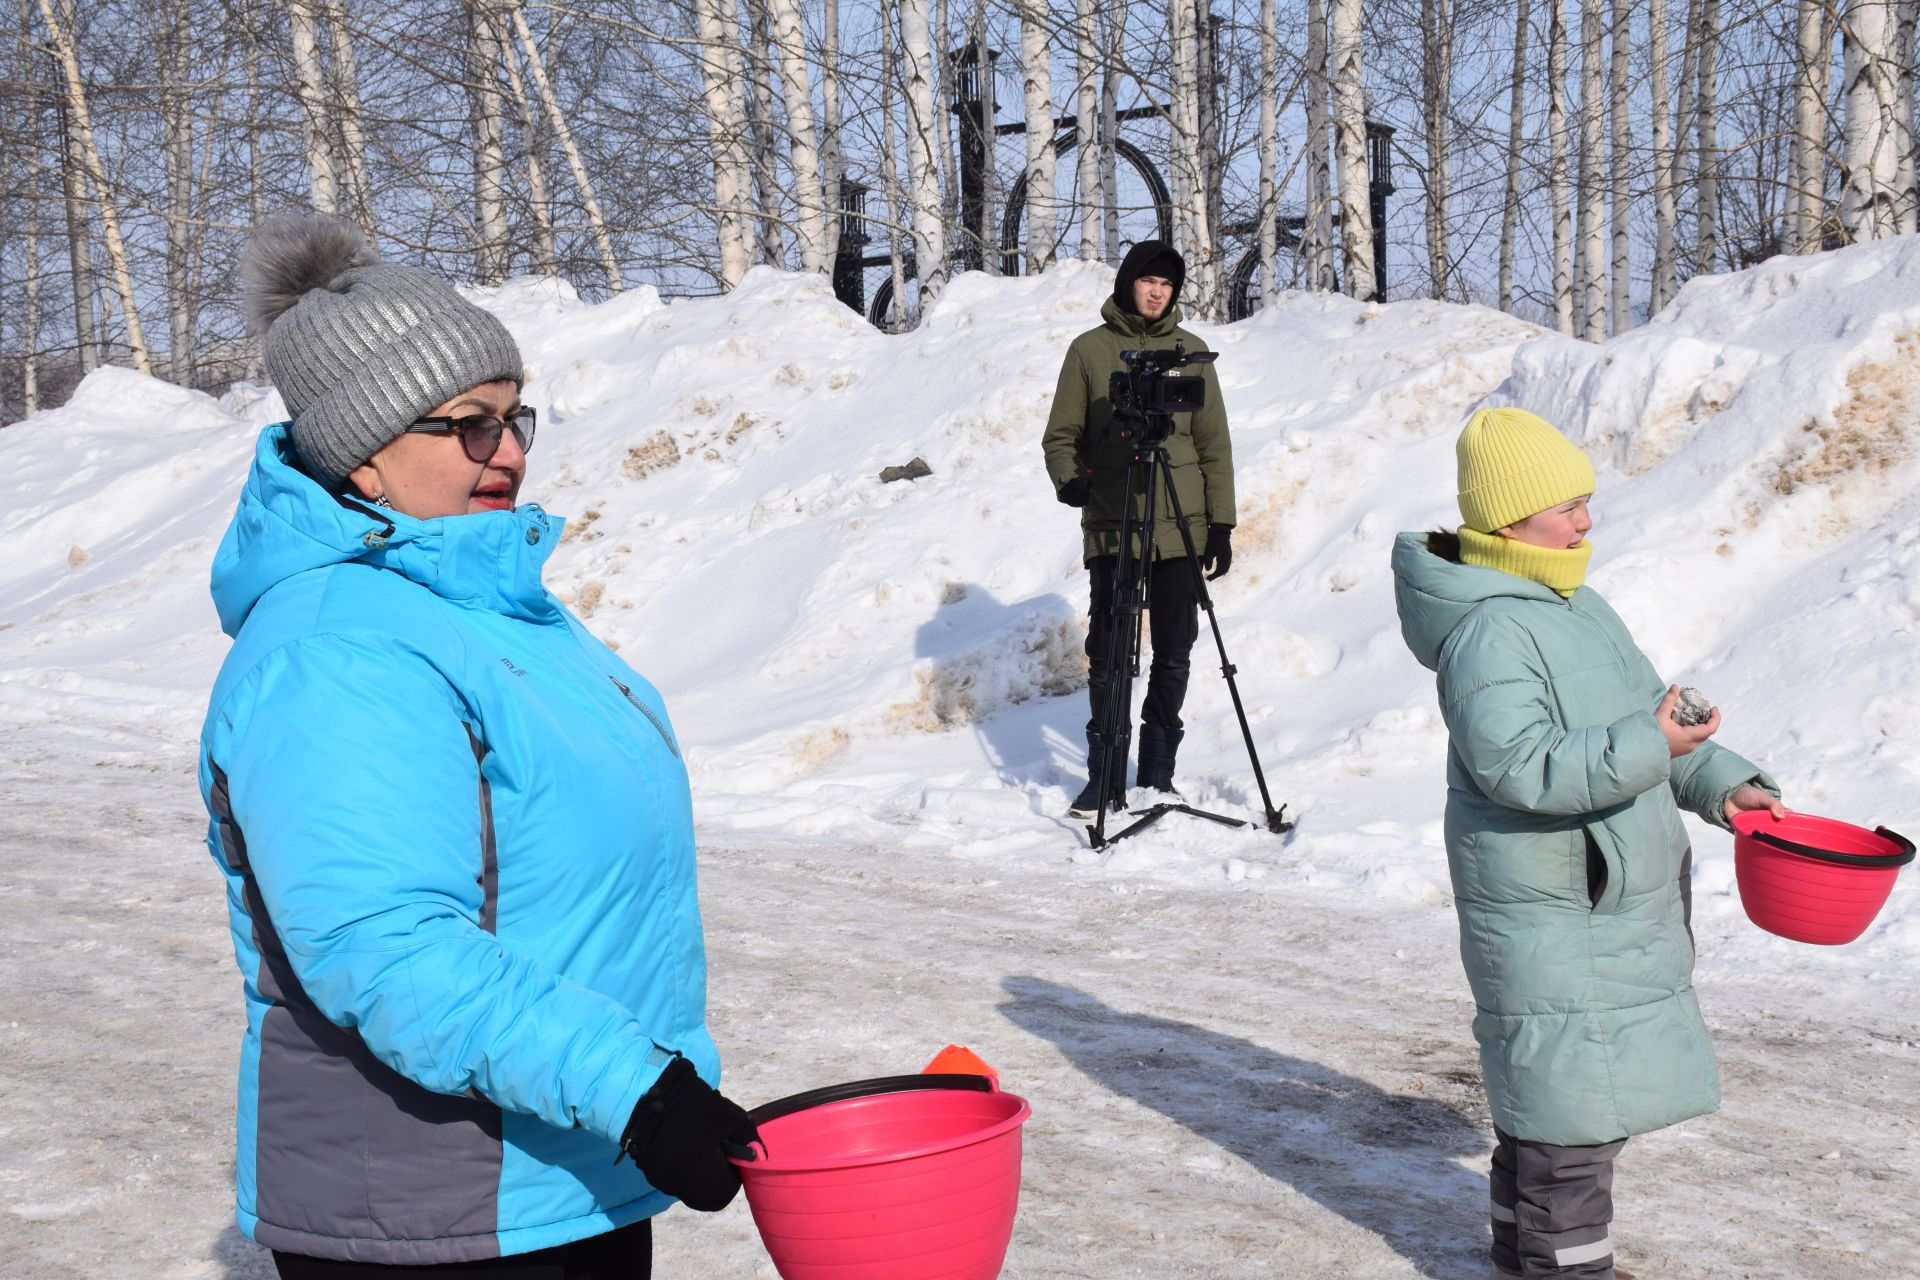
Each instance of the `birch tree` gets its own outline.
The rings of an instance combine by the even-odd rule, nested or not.
[[[1895,78],[1894,143],[1896,158],[1895,190],[1896,194],[1896,234],[1920,233],[1920,154],[1916,154],[1916,142],[1920,140],[1920,122],[1916,122],[1916,61],[1920,53],[1920,0],[1896,0],[1896,32],[1892,71]]]
[[[1262,305],[1271,307],[1278,298],[1277,265],[1277,178],[1279,146],[1277,101],[1278,61],[1277,19],[1275,0],[1261,0],[1259,19],[1259,112],[1257,218]]]
[[[339,124],[341,158],[344,163],[347,192],[344,204],[351,208],[353,216],[370,237],[377,235],[366,162],[362,107],[358,84],[358,65],[346,0],[332,0],[323,11],[332,35],[335,115]],[[503,32],[495,24],[492,35],[497,56],[504,56],[506,50]]]
[[[881,130],[882,168],[889,225],[889,263],[895,314],[904,320],[908,308],[907,277],[898,229],[903,225],[903,205],[895,143],[895,69],[897,65],[893,40],[894,20],[883,5],[879,14],[881,46]]]
[[[1450,220],[1450,135],[1454,0],[1421,0],[1422,103],[1428,158],[1425,209],[1425,222],[1429,270],[1434,298],[1446,299],[1451,295],[1448,235]]]
[[[505,143],[505,107],[500,82],[504,49],[498,17],[488,0],[468,0],[467,88],[472,129],[474,200],[478,277],[484,284],[498,284],[505,276],[509,243]]]
[[[1094,0],[1075,0],[1074,30],[1076,63],[1076,174],[1080,224],[1079,256],[1085,261],[1099,260],[1103,255],[1104,190],[1100,168],[1100,114],[1098,33]]]
[[[1520,215],[1522,178],[1524,163],[1524,128],[1526,79],[1530,38],[1530,0],[1517,0],[1517,13],[1509,89],[1509,128],[1497,274],[1497,304],[1503,312],[1513,310],[1515,257]]]
[[[821,129],[822,193],[826,215],[825,240],[829,257],[837,257],[842,189],[847,169],[847,162],[842,137],[843,124],[840,95],[841,70],[839,0],[823,0],[823,33],[821,53],[822,105]]]
[[[1819,250],[1825,218],[1825,155],[1828,132],[1827,104],[1831,74],[1831,38],[1827,0],[1799,0],[1797,10],[1795,64],[1795,132],[1792,145],[1791,192],[1785,249],[1802,254]]]
[[[1373,300],[1378,292],[1373,252],[1373,233],[1366,131],[1366,104],[1362,52],[1362,17],[1360,0],[1328,0],[1328,50],[1333,86],[1333,124],[1338,165],[1341,214],[1342,265],[1348,294],[1361,300]]]
[[[753,262],[757,246],[749,206],[752,181],[747,147],[745,110],[736,55],[739,42],[729,0],[693,0],[698,41],[698,61],[709,140],[712,149],[716,228],[722,283],[728,290],[738,285]]]
[[[1019,9],[1022,72],[1026,126],[1026,259],[1028,272],[1036,274],[1051,266],[1054,260],[1055,214],[1054,115],[1051,78],[1050,17],[1045,0],[1026,0]]]
[[[1896,189],[1899,167],[1896,124],[1897,98],[1893,68],[1896,31],[1895,14],[1890,0],[1849,0],[1842,28],[1845,84],[1844,155],[1848,176],[1841,197],[1841,223],[1850,240],[1857,243],[1888,237],[1898,233],[1900,196]]]
[[[1673,182],[1673,142],[1668,71],[1669,53],[1665,0],[1650,0],[1648,8],[1655,238],[1649,305],[1649,315],[1661,312],[1677,290],[1676,259],[1676,200]]]
[[[944,126],[935,113],[926,0],[894,0],[900,25],[905,85],[907,156],[915,254],[922,306],[940,293],[946,281],[946,252],[942,208],[941,175],[936,163],[934,134]],[[905,299],[897,300],[904,310]]]
[[[1174,247],[1187,264],[1186,289],[1189,310],[1204,315],[1210,303],[1201,261],[1205,218],[1202,184],[1197,171],[1200,153],[1194,0],[1170,0],[1171,87],[1169,124],[1172,137],[1172,151],[1169,177],[1174,204]]]
[[[1330,78],[1327,41],[1328,33],[1326,0],[1308,0],[1307,107],[1307,201],[1302,252],[1306,261],[1311,289],[1331,292],[1335,287],[1333,219],[1334,186],[1331,156]]]
[[[606,288],[610,294],[622,292],[623,280],[609,230],[582,155],[551,85],[538,44],[517,0],[505,0],[514,29],[521,43],[528,67],[547,113],[549,126],[569,165],[601,258]]]
[[[1621,333],[1632,325],[1630,241],[1632,160],[1630,142],[1629,78],[1631,45],[1631,9],[1629,0],[1613,0],[1612,12],[1610,89],[1611,237],[1611,288],[1610,309],[1612,332]]]
[[[169,319],[168,372],[172,381],[181,386],[194,385],[195,309],[192,286],[194,177],[192,104],[188,95],[192,81],[191,34],[188,9],[183,0],[168,0],[159,8],[162,79],[161,92],[164,138],[163,154],[166,185],[166,266]]]
[[[1606,17],[1601,0],[1584,0],[1581,11],[1581,42],[1582,58],[1578,194],[1579,198],[1579,237],[1576,257],[1579,282],[1579,336],[1589,342],[1603,341],[1607,335],[1607,270],[1602,143],[1605,121],[1606,82],[1603,55]]]
[[[821,273],[830,269],[830,248],[826,240],[825,200],[821,181],[818,139],[812,105],[812,95],[799,0],[769,0],[787,120],[788,153],[797,217],[800,255],[803,271]]]
[[[1718,252],[1719,154],[1718,131],[1718,50],[1720,34],[1720,0],[1696,0],[1700,20],[1692,36],[1697,45],[1697,84],[1695,90],[1697,179],[1696,183],[1697,227],[1696,272],[1713,273]]]
[[[295,83],[301,108],[305,154],[309,177],[309,198],[313,209],[330,215],[338,211],[337,179],[326,106],[328,97],[317,37],[317,12],[310,0],[288,0],[287,7]]]
[[[50,34],[65,77],[67,109],[77,133],[86,174],[100,217],[111,269],[120,300],[133,365],[138,372],[151,375],[152,369],[133,289],[125,242],[121,233],[117,204],[107,180],[94,135],[81,70],[71,37],[56,15],[51,0],[39,0],[41,12]]]
[[[502,59],[513,98],[517,124],[525,141],[528,200],[535,227],[534,267],[539,273],[550,276],[558,273],[558,255],[552,212],[552,199],[542,161],[535,114],[519,66],[518,55],[509,47],[502,47]]]
[[[763,261],[776,267],[785,267],[785,233],[775,137],[771,72],[767,55],[771,40],[768,0],[745,0],[749,37],[744,59],[746,104],[754,172],[758,190]]]
[[[1569,184],[1569,146],[1566,91],[1567,69],[1566,0],[1550,0],[1551,10],[1548,46],[1549,140],[1549,182],[1552,216],[1553,297],[1557,331],[1566,336],[1574,335],[1574,267],[1573,224]]]

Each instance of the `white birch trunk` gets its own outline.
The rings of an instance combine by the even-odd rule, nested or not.
[[[505,109],[500,84],[502,45],[498,16],[489,0],[468,0],[467,86],[473,135],[475,222],[478,277],[484,284],[497,284],[504,280],[509,243],[505,146]]]
[[[136,370],[151,376],[152,367],[135,300],[125,244],[120,230],[117,206],[109,188],[94,137],[80,66],[68,32],[60,23],[49,0],[40,0],[40,7],[65,74],[67,103],[73,124],[77,129],[86,175],[100,213],[109,260],[126,325],[131,358]]]
[[[1854,244],[1896,235],[1900,200],[1896,188],[1899,170],[1896,123],[1897,97],[1893,67],[1896,37],[1895,15],[1890,0],[1849,0],[1843,24],[1845,89],[1844,155],[1849,177],[1842,193],[1840,222]]]
[[[1184,297],[1189,311],[1195,310],[1195,299],[1201,293],[1193,234],[1192,214],[1196,184],[1193,167],[1198,151],[1196,99],[1193,82],[1193,0],[1169,0],[1171,88],[1167,123],[1170,135],[1169,189],[1173,200],[1173,246],[1187,265]]]
[[[1076,102],[1076,173],[1080,228],[1079,258],[1090,262],[1102,257],[1102,228],[1105,200],[1100,171],[1099,116],[1099,60],[1094,0],[1075,0]]]
[[[1272,306],[1278,298],[1277,267],[1277,181],[1279,150],[1277,107],[1278,65],[1277,18],[1275,0],[1261,0],[1259,16],[1259,90],[1260,96],[1258,148],[1259,156],[1257,217],[1262,306]]]
[[[1649,315],[1658,314],[1672,298],[1677,288],[1676,265],[1676,195],[1672,181],[1673,163],[1673,130],[1669,92],[1669,49],[1665,0],[1649,0],[1649,45],[1655,239],[1649,302]]]
[[[922,306],[940,293],[946,281],[946,250],[942,209],[941,177],[935,153],[935,133],[944,131],[944,123],[936,114],[926,0],[897,0],[904,66],[908,169],[916,263]]]
[[[771,71],[767,54],[772,40],[766,0],[745,0],[750,36],[746,50],[744,82],[755,176],[758,185],[763,261],[780,269],[786,266],[784,203],[779,178]]]
[[[1306,73],[1308,137],[1307,201],[1302,252],[1309,277],[1308,286],[1311,290],[1330,292],[1336,289],[1333,223],[1334,186],[1331,157],[1330,77],[1327,53],[1327,25],[1326,0],[1308,0],[1308,48]]]
[[[1719,245],[1718,218],[1718,180],[1719,160],[1717,135],[1718,89],[1719,0],[1701,0],[1700,23],[1694,37],[1698,44],[1697,62],[1698,82],[1695,93],[1698,190],[1696,271],[1707,274],[1715,271]]]
[[[996,237],[987,232],[998,223],[995,214],[1001,201],[995,155],[995,118],[997,91],[993,74],[994,62],[989,56],[989,0],[977,0],[968,24],[969,42],[979,53],[976,126],[985,143],[985,162],[980,176],[981,240],[976,247],[982,269],[989,275],[1000,275],[1001,266]],[[961,227],[961,234],[970,238],[974,235],[971,227]]]
[[[1920,52],[1920,0],[1898,0],[1896,7],[1897,34],[1893,64],[1896,103],[1893,116],[1897,165],[1895,181],[1896,193],[1896,234],[1913,234],[1920,231],[1920,154],[1916,154],[1916,142],[1920,140],[1920,127],[1916,121],[1916,62]]]
[[[338,185],[326,109],[327,94],[316,34],[317,12],[310,0],[288,0],[287,7],[297,96],[301,105],[304,145],[309,176],[309,198],[314,210],[332,215],[339,210]]]
[[[821,52],[822,104],[821,130],[822,193],[826,209],[825,239],[829,260],[836,258],[840,231],[840,211],[846,168],[845,154],[841,138],[843,125],[840,98],[840,25],[838,0],[823,0],[823,39]]]
[[[729,0],[695,0],[694,6],[699,45],[699,65],[709,140],[714,157],[715,223],[723,286],[729,290],[738,285],[754,261],[756,242],[749,202],[752,182],[746,140],[746,120],[737,60],[738,34]]]
[[[1631,9],[1629,0],[1613,0],[1611,43],[1610,94],[1611,232],[1611,285],[1610,314],[1613,333],[1619,334],[1632,326],[1630,225],[1632,216],[1629,81],[1631,45]]]
[[[1698,169],[1694,154],[1697,143],[1697,114],[1695,106],[1695,93],[1698,86],[1698,45],[1694,37],[1699,25],[1702,0],[1688,0],[1685,20],[1683,50],[1674,124],[1675,147],[1667,183],[1678,201],[1680,193],[1690,188]],[[1677,295],[1680,275],[1679,251],[1676,247],[1673,275],[1674,287],[1668,298]]]
[[[1128,11],[1128,0],[1119,0],[1103,9],[1106,19],[1106,64],[1101,87],[1099,159],[1101,183],[1107,195],[1103,208],[1103,235],[1106,259],[1117,264],[1120,258],[1119,194],[1116,141],[1118,134],[1118,78],[1123,62],[1123,47]]]
[[[1020,9],[1021,59],[1026,127],[1026,261],[1029,274],[1038,274],[1053,265],[1056,231],[1054,141],[1049,7],[1043,0],[1028,0]]]
[[[42,165],[39,144],[39,101],[40,77],[38,69],[30,60],[23,76],[30,96],[26,110],[27,122],[20,150],[25,159],[24,262],[21,374],[23,416],[31,416],[39,409],[38,372],[41,273],[38,238]],[[30,40],[32,27],[32,0],[21,0],[19,30],[23,40]]]
[[[502,59],[512,93],[518,126],[525,142],[529,206],[535,225],[534,267],[539,273],[550,276],[558,274],[558,253],[552,217],[552,201],[540,155],[541,151],[535,116],[519,66],[519,57],[511,47],[502,48]]]
[[[1553,286],[1556,329],[1569,337],[1575,334],[1573,222],[1569,184],[1569,135],[1566,88],[1567,70],[1566,0],[1552,0],[1548,46],[1549,136],[1549,183],[1552,213]]]
[[[1442,300],[1450,295],[1450,259],[1448,241],[1450,218],[1450,153],[1451,0],[1422,0],[1422,102],[1428,159],[1425,210],[1426,233],[1432,296]]]
[[[336,84],[341,157],[344,163],[347,192],[343,204],[351,209],[355,219],[370,237],[377,236],[365,155],[363,110],[358,89],[357,58],[350,27],[347,0],[334,0],[326,6],[325,16],[332,33],[334,79]],[[495,31],[496,48],[504,55],[504,40],[497,25]]]
[[[894,19],[883,3],[878,15],[881,32],[882,61],[880,74],[882,99],[881,132],[884,190],[888,213],[888,236],[890,268],[895,314],[903,322],[908,314],[907,277],[903,254],[901,250],[904,204],[899,179],[899,168],[895,142],[895,110],[894,97],[897,63],[893,41]]]
[[[549,126],[568,163],[577,186],[602,260],[605,281],[609,294],[622,291],[623,281],[609,231],[604,220],[589,173],[554,93],[536,42],[517,0],[506,0],[511,18],[537,89],[548,114]]]
[[[1585,0],[1582,6],[1581,25],[1582,60],[1579,165],[1579,232],[1577,269],[1580,285],[1580,337],[1589,342],[1602,342],[1607,335],[1607,265],[1602,141],[1605,131],[1606,80],[1604,66],[1605,10],[1600,0]]]
[[[1521,200],[1527,55],[1530,38],[1530,0],[1518,0],[1513,57],[1510,84],[1508,153],[1506,159],[1506,182],[1502,211],[1497,284],[1498,307],[1509,313],[1513,307],[1515,258]]]
[[[799,0],[769,0],[787,123],[789,169],[793,179],[793,196],[797,209],[797,231],[802,271],[822,274],[830,269],[830,249],[826,237],[826,208],[821,176],[818,135],[812,105],[812,92]]]
[[[1831,76],[1831,33],[1828,23],[1827,0],[1799,0],[1796,31],[1795,132],[1792,147],[1791,191],[1788,209],[1786,250],[1797,255],[1818,251],[1825,214],[1825,148],[1828,132],[1827,100]]]
[[[1359,300],[1372,300],[1378,291],[1375,271],[1366,130],[1366,100],[1362,54],[1362,17],[1360,0],[1328,0],[1329,33],[1328,48],[1333,87],[1333,119],[1341,208],[1342,265],[1348,293]]]
[[[955,46],[950,25],[947,0],[936,0],[931,16],[930,49],[932,57],[929,73],[933,81],[937,111],[933,118],[938,172],[942,178],[942,217],[948,225],[956,222],[959,194],[957,190],[959,170],[955,160],[953,122],[956,118],[956,104],[954,96],[954,68],[948,56]],[[903,80],[902,99],[908,100]]]
[[[175,384],[189,387],[193,384],[197,309],[192,290],[192,240],[194,192],[192,106],[186,93],[191,77],[189,10],[183,0],[168,0],[161,8],[163,76],[164,165],[167,191],[166,266],[169,315],[168,374]]]

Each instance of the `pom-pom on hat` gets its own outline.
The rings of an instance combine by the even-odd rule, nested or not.
[[[1563,502],[1594,492],[1596,475],[1588,457],[1551,424],[1529,412],[1514,408],[1481,409],[1471,416],[1456,442],[1459,508],[1466,527],[1489,534]]]
[[[294,446],[306,471],[333,488],[417,418],[473,386],[500,379],[523,380],[523,367],[517,344],[498,317],[460,296],[449,284],[425,270],[382,262],[357,226],[314,213],[288,212],[269,217],[256,231],[241,262],[246,308],[254,332],[264,340],[267,371],[287,404]]]

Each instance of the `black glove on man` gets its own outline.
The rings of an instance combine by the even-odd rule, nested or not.
[[[748,1144],[758,1139],[757,1129],[744,1110],[705,1083],[687,1059],[676,1056],[653,1086],[637,1103],[620,1142],[621,1154],[631,1157],[650,1184],[699,1212],[715,1212],[728,1206],[741,1186],[739,1175],[723,1151],[722,1140]]]
[[[1232,526],[1220,524],[1210,524],[1205,547],[1201,559],[1201,566],[1208,580],[1213,580],[1224,576],[1228,573],[1232,560],[1231,538]]]
[[[1093,474],[1090,470],[1082,469],[1058,488],[1057,497],[1060,502],[1071,507],[1078,508],[1084,507],[1089,499],[1091,492]]]

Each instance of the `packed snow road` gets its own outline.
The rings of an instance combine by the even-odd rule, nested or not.
[[[914,1069],[949,1040],[974,1046],[1031,1102],[1022,1203],[1006,1280],[1127,1277],[1480,1277],[1488,1135],[1448,907],[1356,902],[1307,888],[1290,895],[1146,882],[1071,857],[1076,841],[1063,825],[1055,860],[927,857],[817,843],[707,844],[701,858],[714,1032],[728,1059],[727,1092],[749,1105],[820,1084]],[[190,745],[171,713],[144,721],[123,703],[113,724],[0,720],[0,1201],[0,1276],[237,1280],[272,1270],[230,1223],[231,1104],[240,1005],[217,878],[204,850]],[[1800,1280],[1910,1274],[1920,1243],[1915,1217],[1920,997],[1888,971],[1881,999],[1835,998],[1812,973],[1717,969],[1709,930],[1700,984],[1724,1063],[1724,1112],[1629,1144],[1621,1161],[1616,1238],[1621,1258],[1644,1276]],[[743,1201],[712,1219],[677,1209],[658,1222],[657,1276],[772,1277]]]

